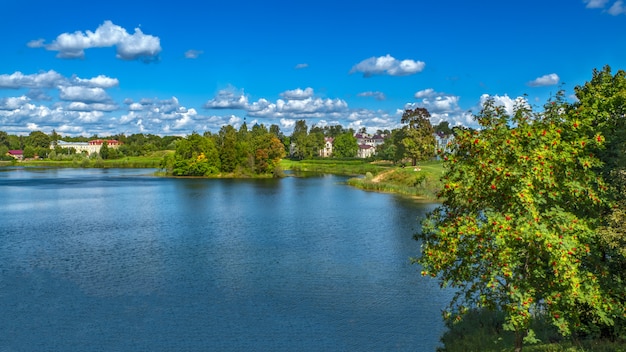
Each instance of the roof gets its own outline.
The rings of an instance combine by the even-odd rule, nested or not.
[[[10,150],[9,149],[8,154],[13,155],[23,155],[23,150]]]

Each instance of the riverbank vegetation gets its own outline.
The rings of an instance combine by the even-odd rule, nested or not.
[[[486,322],[474,319],[500,316],[494,325],[499,331],[487,340],[494,344],[493,350],[522,350],[524,345],[541,344],[533,350],[598,350],[584,346],[605,346],[609,350],[626,343],[626,218],[623,210],[626,206],[626,73],[619,70],[614,76],[608,66],[601,71],[595,70],[591,81],[575,88],[576,102],[567,103],[562,92],[547,102],[542,111],[535,111],[523,100],[519,100],[512,113],[492,100],[487,101],[476,118],[479,129],[457,129],[448,151],[442,151],[444,173],[439,196],[443,203],[422,222],[422,230],[414,237],[421,242],[421,253],[413,260],[422,266],[422,275],[438,279],[442,287],[449,287],[455,294],[444,316],[451,329],[445,350],[453,351],[459,337],[454,334],[469,326],[469,332],[463,335],[472,345]],[[536,326],[549,326],[550,335],[544,335]],[[469,316],[469,325],[454,325]],[[479,346],[466,347],[462,350],[487,350]],[[548,344],[553,341],[564,341],[557,347]],[[504,345],[504,336],[510,336],[510,340]]]

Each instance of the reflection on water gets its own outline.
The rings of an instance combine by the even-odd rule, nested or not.
[[[333,176],[260,180],[171,179],[146,176],[146,170],[55,169],[13,169],[0,173],[0,311],[4,312],[0,324],[0,350],[127,351],[203,350],[394,351],[433,351],[443,329],[439,311],[449,299],[432,280],[420,278],[418,268],[408,263],[420,248],[411,236],[418,228],[417,218],[433,207],[385,194],[365,192],[339,184],[345,179]]]

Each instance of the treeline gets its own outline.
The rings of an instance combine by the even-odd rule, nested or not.
[[[325,138],[332,138],[332,157],[344,159],[357,157],[359,146],[353,129],[337,125],[308,127],[306,120],[297,120],[290,136],[283,135],[278,125],[273,124],[268,128],[262,124],[256,124],[250,129],[244,121],[239,129],[229,125],[223,126],[218,133],[205,132],[202,136],[195,132],[186,137],[143,134],[78,137],[61,136],[54,130],[49,135],[41,131],[33,131],[27,136],[10,135],[0,130],[0,160],[14,160],[5,154],[10,150],[23,150],[23,158],[81,161],[87,159],[117,159],[152,155],[156,151],[175,150],[175,155],[164,158],[163,166],[167,173],[174,175],[212,175],[216,173],[265,174],[273,173],[279,159],[287,156],[297,160],[317,158],[325,147]],[[377,146],[376,154],[369,159],[389,160],[395,163],[410,160],[414,166],[418,160],[429,160],[434,157],[436,144],[434,133],[446,136],[453,134],[446,120],[433,128],[430,122],[430,115],[425,108],[405,111],[401,119],[402,128],[390,130],[379,130],[374,134],[385,137],[383,145]],[[113,148],[104,143],[99,153],[91,155],[79,152],[72,148],[63,148],[57,141],[74,142],[86,142],[97,139],[118,141],[122,144]],[[366,135],[366,129],[362,128],[358,132]]]
[[[279,167],[279,161],[286,155],[285,146],[281,140],[282,135],[276,125],[272,125],[271,132],[263,125],[255,124],[249,131],[245,122],[238,130],[230,125],[223,126],[218,133],[205,132],[202,136],[195,132],[188,136],[177,141],[174,153],[165,156],[162,163],[162,167],[168,175],[181,176],[208,176],[226,173],[240,175],[251,175],[272,174],[279,177],[282,172]]]
[[[32,158],[36,156],[43,159],[62,160],[69,159],[93,157],[99,157],[103,159],[117,159],[129,156],[145,156],[156,151],[165,150],[171,150],[175,149],[176,142],[182,137],[176,136],[161,136],[150,134],[133,134],[128,136],[121,134],[106,136],[99,136],[95,135],[90,137],[78,136],[79,137],[61,136],[54,130],[49,135],[41,131],[33,131],[27,136],[10,135],[4,131],[0,131],[0,160],[13,160],[12,157],[6,155],[9,150],[22,150],[25,158]],[[72,148],[62,148],[58,145],[51,150],[50,146],[56,144],[55,142],[62,140],[66,142],[87,142],[94,139],[117,140],[124,143],[117,148],[106,148],[103,155],[91,156],[78,153]]]

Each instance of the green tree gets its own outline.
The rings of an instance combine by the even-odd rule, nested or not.
[[[206,176],[220,173],[220,161],[218,151],[212,138],[205,137],[194,132],[186,138],[180,140],[177,144],[177,148],[174,157],[174,162],[166,158],[162,163],[166,168],[173,164],[171,173],[176,176]]]
[[[23,151],[23,157],[26,158],[34,158],[35,154],[35,148],[32,146],[29,145],[25,147]]]
[[[108,142],[106,140],[102,142],[101,148],[99,154],[100,152],[100,157],[104,160],[108,159],[109,157],[110,151],[108,146]]]
[[[8,149],[10,145],[9,136],[5,131],[0,131],[0,146],[6,146],[7,148]]]
[[[358,149],[357,139],[350,133],[344,133],[339,135],[334,139],[333,144],[333,156],[339,158],[354,157],[357,155]]]
[[[236,168],[238,164],[237,157],[237,132],[233,126],[229,125],[226,125],[221,127],[217,137],[219,154],[221,162],[222,170],[225,172],[233,172]]]
[[[611,326],[617,305],[603,289],[597,270],[585,264],[588,260],[595,261],[594,252],[605,184],[593,171],[602,164],[589,151],[603,145],[604,138],[600,135],[589,136],[585,131],[589,126],[569,113],[560,92],[556,100],[547,104],[543,113],[534,113],[524,104],[518,104],[514,116],[509,116],[490,99],[476,117],[481,128],[477,130],[457,130],[451,151],[443,155],[445,173],[442,179],[445,185],[439,196],[443,203],[422,222],[422,231],[415,236],[421,243],[421,253],[414,261],[423,266],[422,274],[438,278],[443,286],[451,286],[455,293],[446,318],[458,319],[470,306],[504,311],[506,318],[505,328],[516,333],[516,351],[521,350],[524,341],[534,341],[534,333],[528,327],[533,316],[543,311],[562,334],[569,334],[586,316]]]
[[[431,159],[435,154],[436,141],[434,135],[434,130],[430,122],[430,114],[426,108],[418,108],[414,109],[409,109],[404,112],[401,119],[401,123],[405,124],[402,129],[398,137],[400,138],[399,143],[401,147],[396,150],[403,153],[405,157],[409,157],[412,161],[412,165],[415,166],[417,162]]]
[[[389,160],[395,163],[402,159],[402,154],[397,151],[398,148],[397,145],[399,141],[398,135],[400,130],[399,129],[395,129],[391,131],[386,131],[389,133],[384,133],[388,136],[384,140],[383,144],[377,147],[377,152],[376,157],[385,160]]]
[[[449,122],[447,121],[442,121],[434,127],[434,129],[435,133],[439,133],[443,135],[448,136],[452,134],[452,130],[449,125]]]
[[[597,171],[607,182],[608,191],[611,201],[604,210],[604,223],[598,232],[600,236],[595,261],[588,260],[587,264],[595,268],[601,279],[606,291],[615,293],[613,299],[624,301],[622,296],[626,291],[626,221],[626,163],[626,72],[620,70],[613,75],[609,66],[605,66],[602,70],[594,70],[591,80],[582,86],[575,87],[576,96],[578,100],[572,107],[572,113],[585,129],[586,134],[592,138],[598,132],[605,140],[603,148],[595,148],[591,151],[604,163]],[[613,327],[606,325],[600,327],[601,333],[610,338],[626,334],[626,317],[620,315],[622,320]]]
[[[51,140],[49,136],[44,133],[40,131],[32,131],[27,138],[26,144],[36,148],[38,147],[45,148],[49,148],[50,146],[50,142]]]
[[[307,142],[308,132],[308,127],[305,120],[297,120],[295,124],[294,129],[291,136],[291,143],[294,145],[293,156],[299,159],[304,159],[308,155],[307,151],[307,147],[308,141]]]

